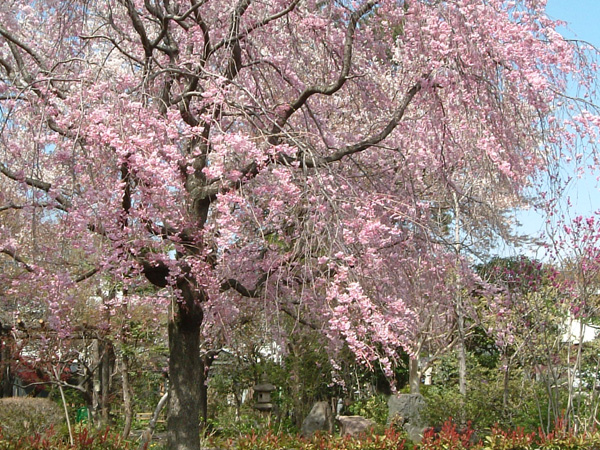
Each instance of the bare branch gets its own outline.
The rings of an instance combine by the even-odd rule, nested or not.
[[[179,23],[183,22],[184,21],[192,14],[196,12],[199,8],[205,4],[208,0],[203,0],[196,3],[195,3],[185,12],[182,15],[178,16],[171,15],[167,15],[166,18],[171,19]]]
[[[38,207],[42,208],[47,207],[53,207],[56,205],[52,205],[48,203],[33,203],[30,205],[19,204],[9,203],[9,204],[2,206],[0,206],[0,212],[12,209],[21,210],[19,209],[24,209],[28,207]]]
[[[103,39],[109,42],[122,54],[129,59],[135,62],[140,65],[143,65],[143,61],[133,55],[125,50],[115,39],[109,36],[103,35],[93,35],[89,36],[80,36],[80,39],[87,40],[99,39]]]
[[[11,209],[21,209],[25,208],[25,205],[18,205],[11,203],[10,204],[2,206],[0,206],[0,212],[5,211]]]
[[[143,449],[147,448],[157,423],[160,414],[167,402],[168,396],[168,392],[162,396],[157,405],[153,414],[152,418],[149,423],[147,429],[145,430],[140,438],[140,444],[139,449]]]
[[[224,292],[230,289],[234,290],[246,297],[253,298],[258,298],[262,294],[261,290],[269,278],[273,274],[274,268],[269,271],[264,273],[260,276],[256,282],[254,289],[250,289],[241,284],[238,280],[234,279],[229,279],[225,281],[221,284],[221,292]]]

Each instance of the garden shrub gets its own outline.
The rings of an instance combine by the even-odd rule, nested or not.
[[[2,435],[2,429],[0,429],[0,450],[111,450],[128,450],[133,447],[130,443],[122,439],[120,435],[107,429],[101,430],[96,430],[83,425],[82,427],[76,427],[73,433],[73,445],[70,444],[68,436],[57,433],[51,428],[44,433],[35,433],[15,439],[9,439]]]
[[[51,400],[43,398],[2,398],[0,401],[0,424],[4,438],[7,440],[15,441],[21,438],[30,436],[36,433],[42,433],[51,428],[58,428],[64,419],[64,414],[62,408]]]
[[[216,447],[237,450],[279,450],[283,449],[306,450],[408,450],[412,447],[405,447],[405,443],[402,435],[389,428],[384,434],[380,435],[374,434],[366,435],[360,438],[344,437],[338,437],[325,434],[315,434],[312,438],[308,439],[301,438],[296,435],[287,435],[268,433],[261,435],[251,434],[239,439],[230,441]]]
[[[555,425],[553,431],[547,434],[540,431],[528,433],[521,428],[507,431],[496,428],[492,428],[491,432],[485,439],[485,443],[482,450],[600,450],[600,431],[575,433],[566,429],[564,422],[558,421]]]
[[[536,431],[540,426],[547,430],[552,428],[552,423],[547,422],[549,403],[546,384],[527,379],[526,375],[521,368],[512,368],[509,379],[507,404],[504,404],[504,373],[497,369],[488,369],[479,365],[473,357],[469,357],[467,392],[465,396],[460,394],[455,372],[456,359],[452,356],[444,359],[443,363],[434,375],[434,385],[422,386],[421,391],[426,400],[426,407],[422,413],[426,423],[437,427],[450,418],[458,422],[470,421],[475,430],[488,430],[495,426],[505,429],[523,428],[529,432]],[[562,399],[558,398],[556,400],[560,404]]]
[[[504,431],[499,428],[492,428],[483,440],[477,439],[471,426],[460,427],[448,419],[437,433],[434,429],[427,430],[421,443],[414,444],[405,440],[403,435],[390,428],[386,429],[384,434],[370,434],[357,438],[333,436],[325,434],[317,434],[310,439],[304,439],[296,435],[278,434],[268,432],[261,434],[252,433],[237,439],[210,443],[209,448],[240,450],[402,450],[600,450],[600,432],[575,434],[567,430],[562,423],[556,424],[553,431],[547,434],[540,431],[528,433],[521,428]]]
[[[349,411],[354,415],[358,415],[373,420],[376,424],[385,425],[388,418],[388,407],[387,398],[382,395],[371,396],[371,397],[354,401],[349,407]]]

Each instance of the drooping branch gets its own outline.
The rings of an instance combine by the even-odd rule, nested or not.
[[[307,88],[301,93],[297,99],[288,105],[288,106],[275,123],[271,130],[269,141],[273,146],[279,144],[281,130],[291,116],[303,106],[312,95],[319,94],[329,96],[334,94],[341,89],[347,80],[350,72],[352,61],[354,38],[357,25],[360,19],[376,6],[377,1],[369,1],[353,12],[350,17],[347,28],[342,59],[342,66],[337,79],[328,85],[314,85]]]
[[[26,207],[23,205],[19,205],[11,203],[8,204],[3,206],[0,206],[0,212],[12,209],[23,209]]]
[[[0,212],[10,210],[12,209],[17,210],[21,210],[30,207],[38,207],[42,208],[49,207],[53,207],[56,205],[52,205],[48,203],[40,203],[36,202],[31,204],[31,205],[20,204],[16,204],[11,202],[12,203],[10,203],[6,205],[0,206]]]
[[[10,249],[6,248],[1,248],[0,252],[9,256],[15,261],[23,266],[27,272],[32,273],[36,271],[26,260],[21,257],[14,251]],[[99,272],[100,269],[96,267],[91,269],[76,277],[73,281],[76,283],[78,283],[90,278],[94,275]]]
[[[100,35],[94,34],[96,35],[83,35],[78,38],[85,40],[104,40],[111,43],[114,47],[116,49],[123,55],[128,59],[142,66],[143,65],[143,61],[136,57],[131,53],[124,49],[122,45],[114,38],[106,35]]]
[[[261,296],[263,287],[267,279],[269,274],[264,274],[257,282],[255,287],[251,289],[243,285],[242,283],[235,279],[228,279],[221,284],[221,291],[224,292],[231,289],[243,296],[249,298],[257,298]],[[281,303],[278,304],[278,309],[295,320],[299,323],[308,327],[314,330],[320,329],[317,325],[301,317],[300,315]]]
[[[422,88],[421,82],[417,82],[407,93],[402,102],[395,111],[392,117],[381,131],[368,137],[357,143],[342,148],[330,155],[325,157],[316,157],[299,159],[284,155],[280,155],[272,160],[272,163],[290,165],[295,162],[299,162],[302,167],[309,168],[315,168],[322,167],[342,159],[347,156],[364,151],[380,143],[391,134],[398,125],[404,116],[408,107],[416,95]],[[201,191],[198,191],[198,198],[210,199],[215,197],[220,192],[226,192],[238,188],[249,179],[258,175],[258,165],[253,161],[240,171],[241,175],[240,180],[225,186],[218,182],[214,182],[207,186],[202,186]]]

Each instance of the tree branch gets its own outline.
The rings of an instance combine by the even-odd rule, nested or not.
[[[279,310],[283,312],[299,323],[304,325],[314,330],[319,330],[320,328],[315,324],[304,319],[298,314],[294,312],[288,308],[280,304],[279,309]]]
[[[77,277],[74,281],[77,283],[81,282],[89,278],[90,278],[94,275],[99,272],[99,268],[93,268],[84,273]]]
[[[134,5],[131,0],[124,0],[124,5],[126,6],[127,12],[131,20],[132,25],[139,36],[143,47],[146,58],[151,58],[152,54],[153,48],[148,37],[145,29],[140,17],[136,10]]]
[[[255,24],[248,27],[242,32],[224,39],[216,44],[212,49],[211,53],[219,49],[224,46],[228,46],[248,36],[252,32],[257,29],[262,27],[273,21],[278,19],[286,15],[292,11],[296,7],[300,0],[293,0],[288,7],[270,16]]]
[[[157,423],[159,415],[166,403],[168,398],[168,392],[162,396],[157,405],[153,414],[152,418],[149,423],[147,428],[144,431],[140,439],[140,444],[139,449],[146,449],[149,443]]]
[[[264,274],[259,281],[258,280],[255,289],[250,289],[246,287],[236,279],[229,279],[223,282],[220,287],[221,293],[232,289],[237,292],[241,295],[245,297],[252,298],[258,298],[260,295],[260,289],[268,277]]]
[[[6,248],[2,248],[1,250],[0,248],[0,253],[3,253],[9,256],[14,260],[22,265],[28,272],[32,273],[34,272],[34,268],[30,266],[27,262],[20,257],[12,250]]]
[[[415,96],[422,88],[421,82],[418,82],[409,90],[400,105],[396,110],[385,128],[376,134],[369,137],[360,142],[343,148],[329,156],[317,159],[301,161],[305,167],[312,168],[322,166],[340,160],[344,157],[352,154],[360,152],[378,144],[391,134],[391,133],[397,126],[402,119],[409,105]]]
[[[26,44],[22,42],[16,37],[1,25],[0,26],[0,35],[29,54],[40,68],[45,71],[48,72],[47,68],[38,54],[30,47]]]
[[[337,92],[345,83],[348,78],[351,66],[352,60],[354,37],[355,32],[358,21],[378,3],[375,1],[369,1],[353,12],[350,17],[346,33],[342,61],[342,67],[339,75],[335,81],[328,85],[316,85],[306,88],[294,102],[289,105],[281,115],[272,128],[270,134],[269,143],[273,145],[278,145],[280,138],[280,133],[283,127],[294,113],[301,108],[312,95],[318,94],[330,96]]]
[[[15,204],[11,202],[11,203],[8,204],[3,206],[0,206],[0,212],[5,211],[10,209],[14,209],[18,210],[27,208],[28,207],[38,207],[42,208],[47,207],[51,207],[55,205],[51,205],[48,203],[33,203],[30,205],[19,204]]]
[[[2,163],[0,163],[0,173],[13,180],[13,181],[22,182],[32,187],[34,187],[44,191],[48,194],[52,187],[52,184],[40,180],[29,177],[22,177],[18,175],[10,170]],[[70,203],[65,197],[59,194],[55,198],[58,204],[56,208],[61,210],[66,211]]]

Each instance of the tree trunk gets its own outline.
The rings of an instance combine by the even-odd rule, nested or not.
[[[508,357],[505,352],[502,359],[504,369],[503,378],[503,408],[505,413],[509,412],[508,411],[509,403],[509,389],[510,373],[509,366],[510,362]]]
[[[459,391],[462,397],[463,403],[466,395],[466,374],[467,370],[466,359],[465,330],[465,322],[463,300],[461,292],[460,267],[460,255],[462,246],[461,241],[461,212],[459,200],[456,192],[453,192],[454,206],[456,219],[455,224],[455,239],[456,263],[456,307],[458,330],[458,360],[459,382]]]
[[[420,393],[420,383],[419,364],[418,357],[411,357],[409,360],[409,385],[411,394],[416,394]]]
[[[133,415],[133,406],[131,385],[129,377],[129,362],[128,357],[124,352],[121,357],[121,371],[122,379],[123,401],[125,416],[125,422],[122,434],[123,439],[128,439],[131,430]]]
[[[168,394],[164,394],[159,401],[156,407],[152,417],[146,429],[142,434],[140,438],[140,444],[138,448],[140,450],[147,450],[151,439],[153,434],[161,412],[168,399]]]
[[[462,302],[459,302],[459,308],[458,325],[459,331],[458,354],[459,389],[459,391],[463,399],[466,395],[467,391],[466,375],[467,371],[467,364],[465,339],[464,326],[464,317],[462,313]]]
[[[101,421],[100,417],[101,393],[101,355],[100,340],[96,338],[92,343],[92,350],[90,367],[93,367],[92,400],[92,407],[91,409],[94,421],[97,425]]]
[[[200,329],[203,317],[198,296],[189,285],[181,287],[184,300],[180,302],[173,300],[169,322],[169,376],[168,417],[167,422],[168,438],[167,449],[172,450],[200,450],[200,425],[199,420],[202,377],[200,350]]]
[[[114,354],[112,344],[108,342],[104,342],[103,347],[103,352],[101,368],[101,412],[102,422],[104,426],[108,426],[110,423],[110,396],[112,364],[114,360]]]
[[[207,378],[206,373],[207,369],[203,365],[200,369],[201,375],[201,380],[199,388],[200,392],[199,399],[200,407],[200,411],[201,429],[205,432],[207,427],[208,413],[208,391],[206,382]]]
[[[209,372],[216,355],[217,355],[217,352],[209,352],[201,357],[201,365],[200,370],[201,374],[200,395],[201,424],[203,430],[205,431],[208,424],[208,390],[207,381]]]
[[[461,405],[459,417],[456,418],[461,426],[465,426],[467,423],[467,418],[465,414],[465,405],[467,390],[466,376],[467,372],[467,364],[464,325],[464,316],[462,312],[462,299],[459,293],[457,306],[458,312],[458,331],[459,335],[458,350],[458,365],[459,385],[460,399]]]
[[[13,382],[12,375],[10,367],[11,358],[8,341],[10,336],[1,336],[4,342],[0,341],[0,367],[1,371],[0,378],[0,398],[5,397],[12,397],[13,386]]]
[[[300,357],[300,352],[297,344],[291,341],[288,345],[289,352],[292,356],[291,362],[289,382],[288,386],[290,390],[292,402],[291,413],[293,424],[300,430],[306,411],[305,404],[301,394]],[[309,409],[312,405],[308,405]]]

